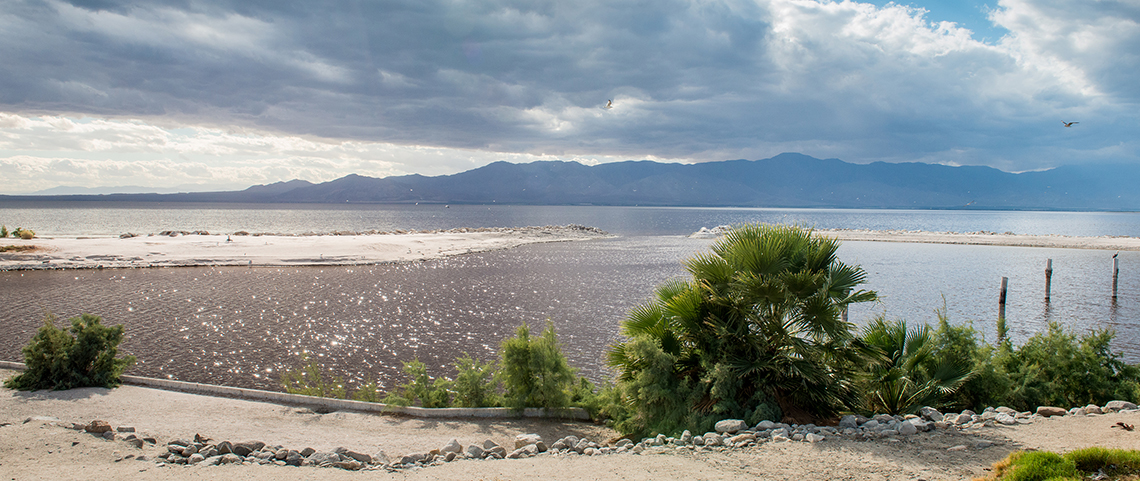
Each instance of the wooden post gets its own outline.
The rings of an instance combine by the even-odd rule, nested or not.
[[[1051,293],[1051,277],[1053,272],[1052,265],[1052,259],[1047,259],[1047,266],[1045,270],[1045,301],[1048,302],[1050,301]]]
[[[1113,301],[1117,301],[1118,283],[1118,251],[1113,257],[1113,264],[1112,287],[1112,297]]]
[[[1001,286],[999,300],[999,320],[1003,320],[1005,316],[1005,312],[1007,293],[1007,288],[1008,278],[1003,276],[1001,279]]]

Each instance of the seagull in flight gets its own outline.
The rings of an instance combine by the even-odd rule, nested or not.
[[[613,101],[611,98],[603,108],[606,109],[612,109],[613,107]]]
[[[1062,122],[1064,125],[1064,127],[1069,128],[1076,124],[1080,123],[1078,122],[1066,122],[1062,121]]]

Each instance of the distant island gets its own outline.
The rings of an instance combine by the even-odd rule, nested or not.
[[[631,161],[588,166],[574,162],[545,161],[522,164],[498,162],[457,174],[432,177],[413,175],[376,178],[354,175],[318,184],[300,180],[255,186],[239,191],[176,193],[128,193],[89,195],[4,195],[0,201],[95,201],[267,203],[409,203],[644,206],[975,209],[1140,211],[1140,166],[1126,164],[1066,166],[1038,172],[1010,173],[988,167],[970,166],[958,167],[919,163],[891,163],[851,164],[838,159],[819,159],[793,152],[761,160],[736,160],[690,164]]]

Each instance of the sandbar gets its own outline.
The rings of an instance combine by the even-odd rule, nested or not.
[[[813,234],[835,238],[841,241],[855,241],[967,245],[1090,249],[1132,251],[1140,251],[1140,238],[1127,236],[1087,236],[1015,234],[1011,232],[999,233],[987,231],[963,232],[942,232],[911,230],[828,229],[813,229]],[[714,228],[705,228],[689,236],[696,238],[716,238],[729,230],[732,226],[719,226]]]
[[[584,240],[608,237],[607,233],[592,227],[571,225],[509,228],[462,228],[436,231],[310,235],[203,234],[178,232],[118,238],[64,238],[0,239],[0,247],[17,246],[6,252],[0,252],[0,270],[76,269],[192,266],[289,266],[312,265],[363,265],[429,259],[517,247],[525,244]]]

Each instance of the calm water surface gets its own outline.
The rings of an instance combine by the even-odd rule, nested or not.
[[[655,286],[668,279],[686,275],[679,261],[708,247],[710,241],[682,237],[702,227],[753,221],[802,223],[822,227],[1106,235],[1140,235],[1140,215],[1107,213],[889,211],[463,206],[250,206],[121,206],[104,210],[85,205],[13,206],[0,204],[0,223],[33,228],[42,235],[75,236],[161,231],[166,229],[300,233],[309,231],[419,229],[580,223],[620,234],[616,239],[540,245],[433,261],[360,267],[241,268],[184,268],[84,271],[0,272],[0,327],[0,360],[21,360],[20,348],[41,324],[45,309],[66,318],[90,311],[127,328],[122,350],[140,357],[132,374],[277,390],[280,370],[298,365],[301,353],[308,353],[354,385],[373,379],[388,387],[401,381],[399,363],[417,358],[431,366],[435,374],[451,375],[450,362],[462,352],[486,360],[495,358],[499,342],[524,322],[536,327],[553,321],[570,362],[596,381],[606,377],[603,360],[606,346],[618,338],[620,321],[631,307],[650,297]],[[881,303],[853,308],[850,319],[860,324],[877,315],[934,323],[934,310],[945,304],[953,323],[971,322],[991,340],[1001,276],[1009,277],[1008,321],[1014,342],[1022,341],[1054,320],[1074,329],[1111,328],[1118,332],[1116,344],[1130,362],[1140,361],[1140,253],[1121,252],[1120,297],[1111,302],[1111,252],[1087,250],[846,242],[839,253],[845,262],[861,264],[868,272],[868,288],[880,292]],[[1043,268],[1050,257],[1054,264],[1052,303],[1043,302]]]

